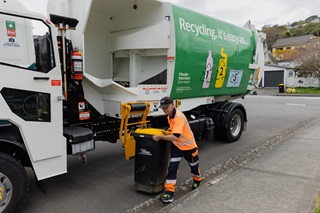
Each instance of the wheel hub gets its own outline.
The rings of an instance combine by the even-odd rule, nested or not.
[[[7,176],[0,172],[0,212],[9,204],[12,197],[12,185],[10,180]]]
[[[235,115],[232,119],[230,127],[231,133],[231,134],[235,136],[238,135],[241,129],[241,119],[239,115]]]

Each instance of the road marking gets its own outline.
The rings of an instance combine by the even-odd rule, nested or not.
[[[290,103],[286,103],[286,105],[291,106],[306,106],[306,104],[300,104]]]
[[[277,96],[269,95],[271,96],[265,95],[249,95],[245,96],[245,100],[247,98],[260,99],[281,99],[279,98],[284,99],[292,99],[307,100],[305,99],[310,100],[320,100],[320,97],[313,97],[309,96],[311,97],[303,96]]]

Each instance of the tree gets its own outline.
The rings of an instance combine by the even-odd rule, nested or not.
[[[313,21],[313,20],[318,18],[318,15],[313,15],[311,16],[306,19],[305,18],[305,22],[309,22]]]
[[[304,33],[307,34],[312,34],[316,36],[319,36],[320,34],[320,23],[309,23],[305,25],[304,29]]]
[[[286,38],[292,37],[292,35],[290,31],[287,31],[286,33],[285,31],[284,38]]]
[[[316,36],[320,37],[320,25],[319,25],[313,30],[312,34]]]
[[[267,37],[266,40],[267,49],[271,51],[272,51],[272,47],[275,42],[277,41],[277,39],[293,37],[305,35],[310,35],[312,34],[316,36],[320,37],[320,23],[316,23],[310,22],[313,20],[319,17],[317,15],[313,15],[304,20],[297,21],[290,24],[284,25],[279,25],[275,24],[275,25],[270,24],[266,25],[263,26],[261,32],[265,32]],[[283,55],[283,53],[280,54]]]
[[[272,50],[272,47],[274,43],[275,43],[277,39],[282,38],[283,38],[286,32],[288,31],[286,26],[282,26],[276,25],[272,26],[268,25],[265,25],[262,29],[261,31],[265,33],[266,33],[266,41],[268,49],[268,50]]]
[[[295,55],[294,60],[296,66],[294,70],[300,78],[301,77],[307,77],[305,78],[312,77],[317,78],[319,82],[319,88],[320,86],[320,44],[318,43],[317,43],[310,46],[308,48],[299,50],[297,54]]]

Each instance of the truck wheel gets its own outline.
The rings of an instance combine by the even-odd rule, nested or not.
[[[227,128],[221,128],[217,129],[217,134],[218,138],[222,139],[228,142],[233,142],[237,141],[240,137],[242,133],[244,125],[244,116],[242,110],[238,108],[236,108],[236,109],[232,111],[230,115],[228,115],[227,122],[226,124]]]
[[[16,159],[9,155],[4,153],[0,153],[0,208],[0,212],[7,213],[19,212],[23,205],[26,200],[27,196],[29,192],[29,178],[25,169]]]

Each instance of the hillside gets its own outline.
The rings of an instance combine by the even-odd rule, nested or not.
[[[261,32],[262,32],[266,33],[267,37],[267,42],[268,50],[271,50],[272,45],[274,44],[277,39],[281,38],[296,37],[294,36],[308,35],[312,34],[316,36],[320,36],[320,19],[318,15],[312,15],[304,20],[296,21],[292,23],[285,25],[266,25],[262,28]]]

